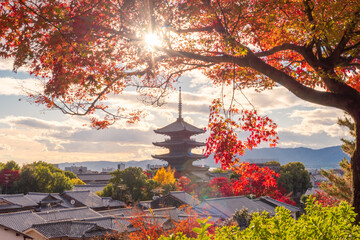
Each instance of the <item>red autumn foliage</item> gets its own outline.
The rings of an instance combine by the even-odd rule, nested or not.
[[[128,233],[111,233],[106,236],[110,239],[127,239],[134,240],[153,239],[157,239],[161,236],[167,236],[181,232],[188,237],[195,237],[198,235],[191,230],[196,227],[201,227],[197,220],[200,217],[194,211],[186,207],[184,210],[188,217],[185,219],[176,221],[169,219],[167,223],[164,225],[164,219],[160,219],[165,217],[168,218],[166,215],[162,216],[139,212],[132,217],[128,220],[131,223],[132,227],[135,231]]]
[[[270,146],[272,147],[276,146],[278,139],[276,131],[277,125],[268,117],[259,116],[255,110],[251,111],[244,110],[240,111],[232,106],[225,114],[222,114],[223,103],[219,99],[215,99],[210,107],[209,124],[210,137],[207,140],[206,150],[205,154],[208,156],[213,153],[216,163],[220,162],[223,169],[231,168],[239,162],[239,156],[243,155],[246,149],[251,150],[262,142],[270,142]],[[245,142],[238,138],[238,132],[246,132],[250,133]],[[240,117],[236,118],[236,114],[240,114]]]
[[[13,183],[15,181],[19,179],[20,175],[18,170],[14,170],[4,169],[0,172],[0,184],[4,187],[10,187]]]
[[[318,202],[323,206],[331,206],[329,207],[338,206],[340,204],[340,200],[339,200],[332,196],[322,191],[318,191],[316,190],[314,195],[311,196],[316,199],[314,200]]]
[[[190,192],[193,190],[191,186],[191,180],[188,178],[184,176],[181,176],[178,180],[176,184],[179,191],[183,191]]]
[[[247,163],[243,163],[233,168],[233,173],[240,177],[238,179],[234,178],[231,181],[224,177],[214,178],[209,184],[213,191],[213,197],[219,196],[223,197],[230,196],[252,195],[255,197],[268,196],[279,201],[287,203],[293,205],[297,204],[281,193],[277,186],[276,179],[279,175],[272,170],[266,167],[262,168],[254,164]]]

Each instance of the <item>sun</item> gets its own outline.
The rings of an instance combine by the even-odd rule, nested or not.
[[[153,48],[154,47],[160,46],[161,45],[161,41],[158,35],[157,35],[153,33],[149,33],[145,35],[145,41],[148,46]]]

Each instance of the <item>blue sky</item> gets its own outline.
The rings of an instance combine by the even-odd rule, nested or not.
[[[33,89],[39,88],[39,81],[27,74],[25,69],[22,69],[16,74],[11,71],[12,67],[10,61],[0,60],[0,80],[1,84],[0,93],[0,162],[14,160],[21,164],[42,160],[51,163],[106,160],[119,162],[123,161],[151,159],[151,154],[163,151],[152,145],[152,141],[160,141],[165,137],[156,135],[152,130],[167,125],[177,118],[177,111],[178,91],[170,94],[164,106],[158,107],[145,106],[138,98],[135,92],[129,91],[110,100],[116,102],[121,102],[127,106],[144,109],[149,116],[136,125],[127,125],[123,121],[105,130],[95,130],[85,125],[88,119],[79,117],[71,117],[64,115],[58,111],[48,111],[45,107],[28,103],[22,87]],[[336,124],[337,118],[343,116],[343,111],[324,107],[305,102],[295,97],[284,88],[279,87],[269,91],[257,93],[252,89],[244,91],[245,95],[260,112],[269,116],[277,123],[280,140],[279,147],[299,147],[322,148],[341,144],[340,137],[349,137],[347,131]],[[220,90],[213,87],[207,79],[198,72],[186,73],[178,85],[182,87],[183,93],[183,115],[186,121],[199,127],[206,127],[208,118],[208,107],[214,97],[219,96]],[[240,95],[236,98],[244,105],[248,105],[247,100]],[[202,141],[206,139],[207,133],[196,138]]]

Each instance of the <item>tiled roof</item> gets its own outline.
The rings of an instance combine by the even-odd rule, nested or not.
[[[26,196],[32,200],[33,201],[37,203],[38,203],[44,198],[49,195],[49,193],[45,193],[33,192],[29,192]]]
[[[218,214],[221,213],[224,217],[228,218],[232,216],[235,212],[236,210],[240,210],[244,207],[248,209],[249,212],[267,211],[271,213],[274,213],[274,209],[270,206],[257,204],[256,202],[244,196],[236,196],[232,197],[227,197],[219,198],[207,199],[204,201],[207,205],[203,204],[205,205],[202,206],[207,207],[210,209],[206,209],[210,212],[213,212]]]
[[[95,193],[99,191],[102,191],[105,186],[107,185],[105,184],[88,184],[84,185],[74,185],[74,188],[70,191],[91,191],[89,192]]]
[[[132,232],[137,230],[138,229],[134,228],[131,221],[132,217],[122,217],[120,218],[115,218],[114,221],[115,230],[122,232],[126,231],[128,232]],[[164,223],[165,224],[170,221],[169,220],[167,217],[157,216],[141,216],[142,221],[145,223],[145,227],[148,223],[150,227],[150,223],[155,223],[156,225],[164,227]]]
[[[0,227],[5,228],[6,231],[11,230],[15,232],[17,236],[23,236],[24,238],[24,240],[29,239],[33,239],[33,237],[28,236],[28,235],[14,229],[9,227],[10,226],[5,226],[0,224]]]
[[[59,222],[39,224],[35,224],[31,227],[36,230],[48,238],[59,238],[63,237],[74,238],[81,238],[87,236],[101,236],[105,234],[108,230],[98,226],[94,223],[83,222],[69,221],[65,221],[63,222]]]
[[[174,207],[170,207],[168,208],[164,208],[152,209],[153,215],[156,216],[168,218],[172,219],[177,221],[179,219],[178,214],[179,216],[179,211]],[[151,210],[146,210],[145,213],[150,216],[152,215],[150,211]]]
[[[258,204],[260,203],[264,203],[268,205],[275,207],[273,208],[279,207],[283,207],[291,211],[292,212],[297,212],[301,211],[298,207],[287,204],[271,198],[272,197],[265,196],[254,200],[255,202],[256,200]]]
[[[0,199],[3,199],[14,204],[19,205],[23,207],[33,207],[37,206],[37,203],[29,198],[23,194],[11,194],[7,195],[0,195]]]
[[[187,153],[180,152],[178,153],[169,153],[156,155],[152,155],[153,159],[154,158],[165,160],[180,159],[200,159],[205,158],[207,157],[203,154],[196,154],[185,152]]]
[[[140,213],[143,212],[136,208],[119,208],[115,209],[101,211],[98,211],[98,213],[104,216],[110,216],[125,217],[135,215]]]
[[[81,203],[86,206],[90,207],[91,208],[112,207],[123,207],[124,203],[120,201],[114,200],[110,198],[102,198],[88,190],[89,191],[65,191],[65,192],[61,194],[61,197],[65,195]]]
[[[184,191],[172,191],[168,194],[178,199],[186,204],[193,206],[194,206],[200,203],[198,199],[197,199],[193,196],[189,194]]]
[[[205,200],[200,204],[194,207],[195,211],[202,215],[218,216],[224,219],[231,217],[235,212],[236,210],[240,210],[243,208],[247,208],[249,213],[266,211],[273,215],[275,214],[275,208],[279,206],[284,207],[289,210],[293,212],[301,211],[300,209],[285,203],[280,202],[269,197],[262,197],[258,199],[253,200],[248,198],[244,196],[235,196],[233,197],[227,197],[208,199]]]
[[[98,217],[103,216],[93,210],[87,207],[80,207],[78,208],[64,209],[49,211],[36,213],[47,221],[54,221],[70,219],[78,219],[76,220],[92,217]]]
[[[6,226],[7,226],[20,232],[22,232],[32,226],[32,224],[43,223],[45,222],[45,219],[41,217],[35,213],[31,211],[24,211],[22,212],[9,213],[1,214],[0,217],[0,224]]]
[[[181,118],[178,118],[176,121],[162,128],[154,130],[155,133],[162,134],[167,134],[177,132],[186,131],[195,134],[200,134],[205,132],[205,130],[203,129],[198,128],[186,122]]]
[[[42,203],[44,204],[49,203],[56,203],[64,205],[64,201],[65,202],[60,196],[58,193],[43,193],[33,192],[29,192],[26,196],[35,202],[39,204]],[[62,207],[68,207],[66,204]]]
[[[81,220],[81,221],[91,223],[96,223],[97,225],[106,229],[115,229],[116,227],[114,223],[114,217],[108,216],[104,216],[104,217],[86,218]]]
[[[76,176],[80,177],[78,178],[85,182],[92,181],[109,181],[111,178],[111,174],[109,173],[93,173],[91,174],[79,174]]]

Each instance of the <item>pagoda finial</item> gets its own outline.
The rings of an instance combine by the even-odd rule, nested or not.
[[[182,104],[181,91],[181,87],[179,87],[179,103],[178,107],[179,115],[179,119],[183,118],[182,117]]]

